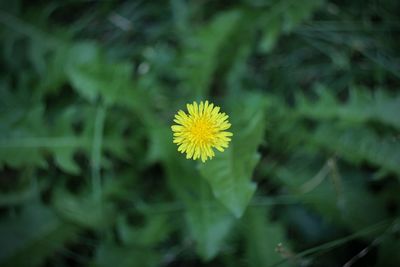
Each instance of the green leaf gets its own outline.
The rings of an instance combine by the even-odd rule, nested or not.
[[[285,0],[281,1],[275,1],[271,6],[271,7],[261,13],[261,18],[260,22],[263,28],[263,36],[260,42],[260,51],[264,53],[270,52],[274,47],[281,33],[289,33],[304,20],[310,17],[314,10],[321,5],[322,1],[320,0]]]
[[[313,101],[307,100],[303,95],[297,95],[297,110],[300,114],[302,116],[309,118],[321,120],[326,119],[339,119],[341,120],[360,124],[372,121],[377,122],[400,129],[400,116],[393,116],[400,112],[400,94],[391,95],[381,90],[371,93],[365,88],[360,88],[354,87],[350,89],[350,94],[346,102],[343,103],[334,97],[330,89],[322,86],[318,86],[317,91],[319,97],[317,101]]]
[[[23,166],[45,167],[47,163],[45,157],[47,152],[51,151],[56,154],[60,153],[56,163],[60,163],[69,171],[74,171],[76,174],[78,170],[72,159],[72,155],[76,148],[82,146],[82,143],[73,135],[71,127],[73,115],[75,115],[68,110],[61,112],[55,125],[49,127],[45,118],[45,110],[43,104],[39,103],[32,106],[22,106],[29,97],[21,92],[14,95],[7,92],[3,95],[2,101],[9,102],[2,108],[10,115],[0,118],[4,122],[0,136],[0,167],[7,165],[17,168]],[[65,139],[62,138],[56,139],[51,134],[56,131],[65,135],[69,134],[72,136]],[[17,102],[18,98],[22,98],[19,103]],[[18,112],[15,111],[18,107]],[[60,142],[53,142],[56,140]]]
[[[241,12],[237,10],[229,10],[231,11],[222,12],[217,15],[206,25],[198,30],[192,38],[189,38],[189,42],[186,44],[186,48],[182,56],[184,60],[184,66],[182,70],[186,80],[186,85],[188,89],[194,92],[195,97],[203,97],[207,95],[214,76],[214,74],[219,64],[219,56],[222,50],[224,51],[237,27],[242,16]]]
[[[0,168],[6,165],[16,168],[23,166],[33,166],[46,167],[47,163],[43,156],[42,150],[32,145],[29,136],[39,136],[45,134],[46,130],[42,125],[44,124],[43,119],[43,114],[44,110],[43,106],[39,105],[29,110],[20,110],[20,117],[14,121],[16,122],[10,121],[9,125],[5,124],[2,133],[0,133]]]
[[[207,180],[211,187],[215,197],[233,213],[237,218],[241,217],[252,197],[256,189],[256,185],[251,180],[254,169],[259,160],[259,155],[256,150],[262,141],[264,135],[265,121],[265,99],[256,96],[252,96],[244,99],[241,106],[237,106],[234,113],[231,116],[233,137],[228,149],[221,153],[217,153],[215,158],[200,165],[200,171],[203,178]]]
[[[114,181],[103,185],[101,195],[100,197],[94,197],[93,192],[86,192],[80,195],[74,195],[68,192],[63,189],[59,188],[54,192],[53,204],[59,215],[69,221],[81,226],[96,229],[101,229],[106,227],[115,221],[116,208],[111,201],[107,201],[110,194],[116,190],[120,189],[124,186],[121,181]]]
[[[135,112],[141,113],[144,118],[148,118],[149,108],[148,92],[142,90],[133,80],[134,67],[132,63],[127,61],[115,61],[111,62],[107,59],[99,45],[89,42],[78,43],[69,47],[68,52],[69,57],[64,66],[66,76],[74,89],[83,97],[94,104],[99,98],[103,101],[105,105],[116,105],[126,107]]]
[[[141,249],[133,246],[120,246],[110,241],[105,241],[98,247],[96,252],[95,259],[95,266],[104,267],[112,267],[116,266],[123,267],[148,267],[159,266],[160,258],[160,254],[150,249],[144,248]]]
[[[382,170],[395,173],[400,174],[400,170],[399,166],[400,160],[400,143],[393,141],[388,138],[381,138],[376,134],[367,128],[358,128],[346,127],[344,130],[343,127],[333,125],[329,123],[321,125],[313,135],[312,139],[316,144],[333,152],[347,160],[356,164],[367,162],[382,168]]]
[[[99,58],[95,58],[88,62],[77,64],[71,64],[67,70],[67,75],[73,86],[82,96],[93,102],[100,96],[102,97],[106,104],[112,104],[122,97],[127,97],[126,95],[132,88],[131,83],[132,65],[128,63],[110,63],[101,57]]]
[[[172,142],[172,133],[169,127],[159,126],[152,129],[152,144],[151,153],[154,158],[159,157],[164,165],[167,172],[168,180],[170,187],[178,199],[182,201],[185,207],[185,217],[191,237],[196,241],[196,246],[198,254],[205,260],[209,260],[216,256],[220,250],[234,222],[234,218],[214,197],[207,183],[201,178],[192,161],[187,160],[178,152],[176,147]]]
[[[265,210],[258,208],[250,208],[245,214],[243,218],[243,233],[246,239],[246,259],[248,262],[248,266],[252,267],[265,266],[272,266],[285,258],[276,250],[280,244],[284,250],[289,253],[290,249],[286,240],[283,226],[276,223],[273,223],[268,220]],[[288,264],[283,264],[279,266],[288,266]]]
[[[74,107],[64,110],[57,114],[57,120],[51,125],[43,120],[44,114],[43,107],[39,106],[21,113],[18,123],[10,123],[3,126],[4,133],[0,135],[0,168],[5,165],[17,168],[24,166],[45,167],[47,163],[46,156],[49,155],[54,156],[55,164],[62,170],[67,173],[76,175],[81,171],[74,158],[75,152],[84,152],[89,153],[93,144],[93,113],[91,109],[76,108]],[[127,145],[121,137],[123,129],[120,127],[108,127],[106,135],[103,139],[103,150],[109,152],[113,155],[124,157],[127,148]],[[81,122],[85,129],[77,135],[72,128],[72,125],[77,122]],[[77,120],[77,118],[82,118],[82,120]],[[13,120],[13,118],[7,118]]]
[[[290,193],[298,197],[303,203],[308,205],[324,217],[327,222],[331,222],[335,224],[345,226],[355,230],[371,225],[388,217],[386,206],[384,199],[368,190],[367,183],[367,174],[346,169],[342,170],[332,159],[325,164],[321,164],[320,159],[315,159],[304,153],[295,153],[286,163],[284,167],[278,169],[274,176],[287,187]]]
[[[75,162],[73,158],[74,154],[74,149],[65,149],[55,148],[53,151],[55,155],[55,160],[57,165],[63,170],[68,173],[72,174],[77,175],[80,173],[80,169],[76,162]]]
[[[207,184],[203,183],[198,184],[197,189],[202,191],[198,197],[186,203],[187,207],[186,217],[190,232],[193,237],[197,242],[197,250],[204,260],[210,260],[216,256],[220,250],[224,242],[232,227],[234,222],[233,218],[225,208],[214,199]],[[201,181],[201,177],[195,177]]]
[[[150,214],[144,214],[145,225],[141,226],[136,226],[130,225],[128,221],[126,216],[118,218],[116,223],[119,236],[124,243],[128,245],[136,245],[148,247],[150,246],[154,246],[163,241],[166,240],[172,229],[171,224],[169,224],[168,217],[165,213],[157,214],[148,213]]]
[[[6,193],[1,192],[0,195],[0,207],[13,206],[20,205],[26,203],[35,199],[38,195],[39,194],[49,187],[49,181],[45,180],[41,180],[37,181],[32,180],[32,182],[22,188]]]
[[[0,233],[1,237],[0,244],[0,265],[5,267],[8,266],[12,267],[19,266],[38,266],[42,264],[45,259],[57,250],[63,247],[65,242],[75,238],[79,228],[73,225],[65,223],[55,216],[51,210],[39,203],[31,202],[29,205],[25,206],[20,214],[16,217],[10,217],[3,220],[0,224]]]
[[[386,237],[380,245],[378,251],[378,261],[377,266],[394,267],[399,266],[400,264],[400,253],[399,255],[400,247],[400,242],[399,238],[396,238],[395,233],[388,233],[393,235]],[[397,226],[398,228],[398,223]]]

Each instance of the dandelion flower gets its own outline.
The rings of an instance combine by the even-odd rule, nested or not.
[[[214,148],[222,152],[227,148],[233,134],[224,130],[229,129],[231,125],[228,121],[228,115],[219,112],[220,108],[207,101],[201,101],[199,105],[195,102],[192,104],[187,104],[188,114],[181,110],[180,109],[176,115],[174,121],[179,125],[173,125],[171,128],[174,133],[173,142],[178,145],[178,151],[186,154],[187,159],[193,158],[193,160],[200,159],[204,162],[209,158],[210,159],[215,156],[213,149]]]

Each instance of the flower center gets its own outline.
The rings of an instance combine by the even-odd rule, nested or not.
[[[199,118],[193,125],[190,130],[191,133],[193,138],[196,143],[203,143],[209,141],[212,137],[212,133],[213,133],[212,129],[212,125],[209,120],[203,118]]]

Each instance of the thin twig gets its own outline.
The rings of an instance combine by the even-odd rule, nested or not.
[[[395,222],[391,227],[387,227],[389,228],[381,235],[376,238],[366,247],[359,252],[343,265],[343,267],[350,267],[356,262],[367,255],[373,247],[375,247],[382,243],[384,240],[388,235],[397,231],[398,224]]]
[[[317,174],[312,178],[306,182],[301,186],[300,187],[300,192],[304,194],[305,193],[311,192],[314,189],[320,184],[324,181],[330,171],[329,164],[330,158],[323,166]]]
[[[388,225],[393,220],[384,220],[371,226],[365,228],[355,233],[345,237],[325,243],[321,245],[311,248],[296,254],[295,257],[300,259],[306,256],[312,255],[316,255],[324,253],[333,249],[349,242],[357,238],[365,236],[382,229]],[[285,259],[275,264],[269,267],[274,267],[279,266],[283,264],[289,260]],[[393,223],[390,224],[393,225]]]

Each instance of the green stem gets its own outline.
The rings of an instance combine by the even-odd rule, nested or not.
[[[95,200],[100,200],[102,194],[101,183],[101,170],[102,148],[103,134],[105,117],[106,113],[106,109],[102,104],[97,108],[94,127],[94,133],[92,149],[91,158],[91,166],[92,188]]]

